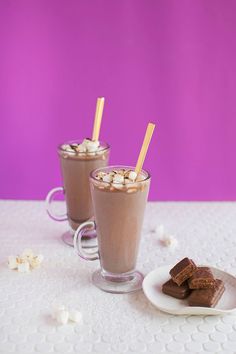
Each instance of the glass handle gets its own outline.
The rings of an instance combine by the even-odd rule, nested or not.
[[[96,229],[96,225],[94,221],[89,221],[82,223],[77,229],[74,235],[74,248],[79,256],[84,259],[87,260],[91,261],[99,259],[99,256],[98,249],[94,251],[91,251],[91,248],[89,252],[87,252],[82,246],[82,238],[85,232],[89,229],[91,230],[91,228]]]
[[[49,216],[54,220],[59,221],[63,221],[68,220],[68,218],[66,214],[58,215],[54,214],[51,209],[52,202],[54,201],[54,197],[56,193],[63,192],[64,194],[64,188],[62,187],[56,187],[49,191],[49,192],[46,197],[46,209]]]

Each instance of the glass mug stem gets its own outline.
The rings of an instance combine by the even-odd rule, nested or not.
[[[64,214],[58,215],[52,212],[52,208],[51,207],[54,200],[55,195],[60,192],[61,194],[61,191],[64,195],[64,188],[62,187],[56,187],[49,191],[46,198],[46,209],[48,214],[53,220],[58,221],[64,221],[68,220],[67,214],[66,213]]]
[[[74,246],[74,247],[78,255],[85,260],[91,261],[98,260],[99,258],[98,248],[94,251],[87,252],[86,249],[83,248],[82,243],[82,238],[86,232],[91,231],[91,229],[97,230],[96,229],[96,225],[94,221],[88,221],[86,222],[85,222],[79,226],[74,235],[74,240],[73,238]]]

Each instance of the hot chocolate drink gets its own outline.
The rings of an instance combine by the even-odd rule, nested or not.
[[[135,269],[145,208],[148,195],[150,181],[150,177],[148,173],[142,170],[138,177],[132,168],[122,166],[120,169],[108,167],[92,173],[90,178],[95,219],[98,242],[99,256],[103,272],[118,274],[133,272]]]
[[[71,142],[67,144],[60,145],[58,149],[59,158],[60,158],[62,174],[64,183],[64,189],[67,208],[68,221],[73,230],[74,230],[83,222],[93,217],[93,212],[89,182],[89,176],[92,170],[105,166],[107,166],[109,157],[109,146],[104,143],[96,141],[92,141],[89,139],[84,139],[82,143],[76,142]]]

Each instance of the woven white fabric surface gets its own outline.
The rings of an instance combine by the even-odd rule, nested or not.
[[[90,280],[91,274],[98,266],[98,262],[86,262],[76,256],[73,249],[63,244],[60,237],[68,228],[66,222],[60,223],[50,220],[45,211],[45,203],[36,201],[0,201],[0,233],[1,237],[0,252],[0,354],[13,353],[23,354],[30,353],[117,353],[203,353],[236,353],[236,315],[218,316],[174,316],[162,313],[153,307],[145,297],[142,291],[134,294],[122,295],[115,295],[104,293],[93,286]],[[175,262],[185,256],[189,256],[199,263],[211,264],[236,275],[236,203],[194,203],[165,202],[161,203],[149,203],[147,207],[137,268],[145,274],[159,266]],[[7,256],[21,253],[24,248],[31,248],[37,253],[43,254],[45,258],[41,267],[27,274],[9,270],[6,263]],[[83,312],[83,325],[69,323],[63,326],[57,325],[51,317],[51,309],[54,302],[65,304]],[[163,224],[169,233],[174,234],[178,240],[178,247],[174,250],[161,246],[156,235],[152,230],[159,224]]]

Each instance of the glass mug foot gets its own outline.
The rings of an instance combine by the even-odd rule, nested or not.
[[[97,247],[96,235],[96,231],[94,230],[88,230],[87,232],[82,239],[82,247],[85,248],[92,248]],[[71,247],[74,247],[74,231],[70,230],[67,230],[61,237],[63,242],[67,245]]]
[[[117,294],[128,293],[134,292],[142,289],[143,276],[140,272],[136,271],[129,272],[125,273],[111,273],[105,271],[101,268],[93,273],[92,278],[92,283],[97,287],[102,290],[106,292]],[[92,261],[100,259],[100,254],[98,250],[98,244],[96,249],[91,252],[85,250],[82,243],[83,237],[86,232],[92,228],[96,231],[96,223],[90,220],[80,225],[76,231],[73,239],[74,243],[74,247],[80,257],[88,261]]]
[[[144,277],[139,271],[135,271],[129,274],[126,274],[117,276],[113,275],[115,274],[109,275],[109,273],[105,274],[104,273],[101,269],[96,270],[92,275],[92,283],[101,290],[102,290],[109,293],[120,294],[129,293],[138,291],[142,289],[142,284]]]

